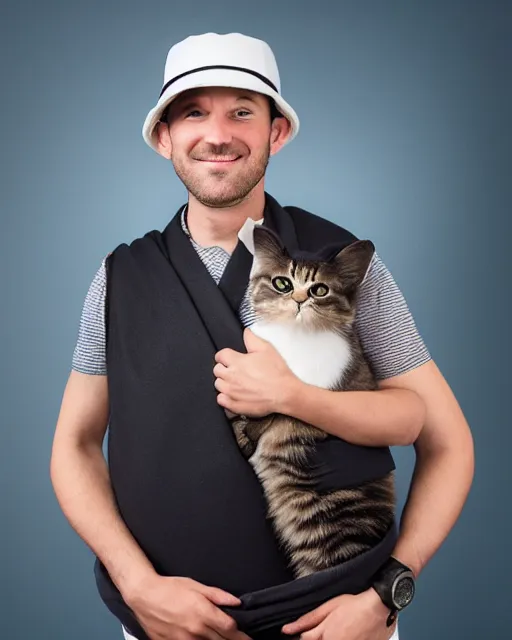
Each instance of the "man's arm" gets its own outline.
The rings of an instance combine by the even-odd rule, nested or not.
[[[393,379],[382,381],[382,387],[406,388],[415,392],[424,400],[426,407],[426,417],[424,426],[415,444],[416,460],[414,473],[407,501],[402,515],[399,539],[393,555],[410,567],[417,576],[446,538],[459,516],[468,495],[474,475],[474,445],[469,426],[451,389],[434,362],[430,361],[421,367]]]
[[[279,412],[286,414],[313,425],[352,444],[372,446],[402,446],[414,444],[424,424],[426,413],[424,402],[416,392],[404,387],[394,386],[392,382],[385,385],[379,384],[378,391],[332,391],[306,384],[294,377],[289,377],[287,390],[281,397]]]
[[[212,371],[216,377],[215,386],[220,393],[217,398],[220,405],[232,413],[253,416],[261,416],[276,412],[292,416],[355,444],[374,446],[409,445],[415,441],[424,422],[425,410],[423,401],[415,392],[405,388],[381,388],[375,391],[332,391],[306,384],[294,375],[276,349],[247,328],[244,332],[244,340],[248,353],[242,354],[227,348],[217,352],[215,359],[217,363]]]
[[[468,424],[454,395],[435,363],[431,360],[418,368],[396,377],[382,381],[382,387],[403,388],[417,393],[424,401],[426,408],[426,417],[424,426],[415,444],[416,456],[415,469],[407,501],[402,515],[399,538],[392,555],[411,568],[417,576],[442,544],[458,519],[470,489],[474,472],[474,454],[473,441]],[[342,596],[333,599],[284,628],[286,634],[302,633],[303,640],[313,640],[329,630],[349,638],[355,637],[353,629],[357,629],[357,637],[372,639],[388,638],[391,634],[386,630],[385,621],[389,613],[372,588],[356,596]]]
[[[150,638],[175,637],[191,640],[199,636],[208,640],[250,640],[246,635],[237,629],[235,621],[219,609],[217,605],[239,605],[239,599],[221,589],[204,585],[188,578],[159,576],[125,525],[116,507],[107,465],[101,448],[108,422],[109,410],[107,376],[83,374],[73,370],[66,386],[54,438],[50,467],[51,478],[58,501],[65,515],[77,533],[102,561],[112,579]]]
[[[215,374],[231,384],[220,383],[217,387],[221,392],[220,403],[232,412],[250,415],[260,415],[276,411],[290,415],[316,426],[353,444],[375,446],[411,445],[417,438],[425,420],[425,405],[415,392],[392,384],[401,374],[419,367],[430,360],[430,355],[418,332],[405,299],[393,277],[380,258],[375,253],[359,292],[354,326],[364,352],[378,380],[390,379],[392,383],[373,392],[353,391],[335,392],[304,384],[292,377],[272,349],[267,349],[268,358],[257,358],[257,353],[245,361],[236,358],[235,353],[228,349],[219,354],[216,361],[231,368],[231,381],[229,374],[222,366],[216,368]],[[265,351],[265,342],[246,330],[244,337],[248,352]],[[255,362],[252,371],[248,371],[251,359]]]
[[[78,534],[102,561],[116,586],[123,592],[139,582],[147,574],[153,572],[153,567],[141,550],[123,522],[116,508],[107,465],[101,448],[108,424],[109,408],[107,380],[106,375],[87,375],[72,370],[65,389],[54,437],[50,468],[51,479],[59,503],[67,519]]]
[[[405,299],[393,277],[377,253],[373,257],[359,292],[354,326],[366,357],[379,381],[388,379],[378,392],[344,392],[342,398],[331,392],[304,387],[295,396],[298,401],[289,403],[294,415],[354,444],[374,446],[409,445],[416,441],[425,420],[425,405],[415,392],[394,384],[405,372],[414,370],[430,360],[430,355],[418,331]]]
[[[394,555],[418,573],[434,554],[453,526],[465,501],[473,478],[474,464],[473,442],[469,427],[454,395],[435,363],[431,361],[409,372],[380,382],[380,392],[331,392],[295,382],[283,412],[305,421],[333,434],[345,437],[354,433],[352,440],[363,439],[367,429],[373,428],[385,444],[392,445],[394,438],[393,424],[383,412],[393,406],[385,394],[392,394],[397,398],[403,390],[422,400],[421,406],[416,409],[415,420],[425,422],[414,444],[417,458],[413,480],[402,519],[400,539]],[[403,420],[414,413],[413,404],[403,406]],[[370,444],[374,444],[376,439],[367,438]],[[359,429],[359,439],[355,434]]]

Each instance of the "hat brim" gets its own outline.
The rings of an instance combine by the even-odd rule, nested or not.
[[[297,114],[289,104],[284,100],[280,94],[258,78],[242,71],[223,69],[209,69],[190,74],[181,78],[168,87],[159,99],[156,105],[147,115],[142,130],[142,134],[146,143],[158,153],[157,140],[155,128],[167,106],[182,92],[194,88],[219,86],[245,89],[267,95],[273,99],[277,108],[288,120],[291,126],[289,134],[285,140],[285,144],[291,141],[298,133],[300,124]]]

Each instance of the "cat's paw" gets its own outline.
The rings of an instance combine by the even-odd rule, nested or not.
[[[242,453],[247,460],[253,455],[256,449],[256,444],[248,438],[246,431],[247,424],[247,420],[245,416],[235,416],[232,421],[232,425],[237,443]]]

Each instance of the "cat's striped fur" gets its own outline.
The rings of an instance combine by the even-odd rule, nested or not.
[[[373,243],[366,241],[353,243],[328,262],[291,259],[274,234],[265,228],[254,228],[254,258],[250,284],[251,299],[258,320],[250,329],[274,345],[297,376],[306,382],[334,390],[373,390],[378,387],[352,327],[357,301],[357,290],[364,277],[374,251]],[[359,486],[319,493],[315,488],[316,479],[305,462],[315,443],[327,437],[326,433],[296,419],[278,413],[259,419],[236,417],[232,422],[239,446],[254,468],[262,484],[268,506],[268,512],[278,536],[286,550],[295,576],[300,577],[328,568],[352,558],[377,544],[384,536],[393,521],[396,504],[393,473]]]

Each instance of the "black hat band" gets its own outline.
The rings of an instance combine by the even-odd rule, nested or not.
[[[170,86],[175,82],[185,76],[190,74],[213,69],[224,69],[244,72],[252,75],[258,78],[277,93],[279,93],[275,85],[267,78],[261,74],[253,70],[241,67],[225,65],[213,65],[196,68],[188,71],[174,77],[164,85],[160,93],[159,99],[167,89]]]

